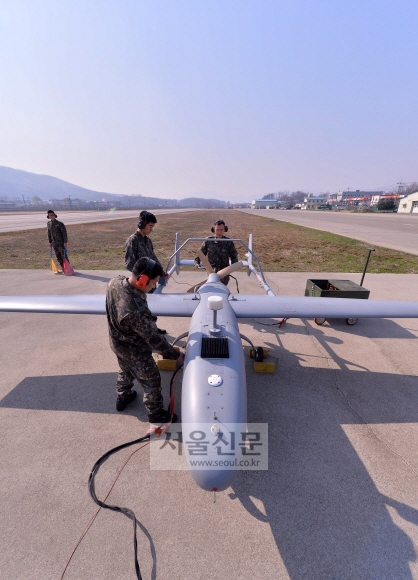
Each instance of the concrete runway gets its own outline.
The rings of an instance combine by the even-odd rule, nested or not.
[[[418,255],[418,214],[378,213],[380,214],[323,211],[283,210],[253,210],[249,209],[241,211],[325,231],[363,241],[373,246],[380,246]]]
[[[131,218],[134,220],[138,220],[140,209],[134,210],[97,211],[86,211],[80,212],[62,211],[56,210],[59,220],[63,221],[66,225],[97,222]],[[0,213],[0,232],[7,232],[36,229],[45,228],[48,220],[46,216],[46,210],[38,213],[30,212],[11,213],[7,212]],[[170,213],[179,213],[193,210],[187,209],[153,209],[152,212],[156,215]]]
[[[254,374],[250,358],[246,362],[249,421],[269,423],[269,471],[240,472],[232,487],[215,497],[197,487],[187,471],[150,471],[148,447],[135,454],[122,471],[107,501],[133,510],[142,525],[138,532],[139,560],[144,580],[227,580],[370,580],[418,580],[418,365],[417,352],[418,320],[360,320],[355,327],[336,319],[320,327],[311,320],[291,319],[281,328],[248,319],[240,324],[241,331],[258,345],[271,348],[269,360],[277,362],[275,375]],[[88,495],[87,479],[94,462],[108,449],[145,434],[148,427],[142,402],[138,400],[122,413],[115,412],[116,360],[108,345],[106,318],[102,316],[0,313],[0,339],[1,542],[0,579],[40,580],[60,578],[75,546],[97,507]],[[135,579],[131,522],[122,515],[102,509],[87,532],[66,569],[64,580]],[[108,280],[120,272],[84,271],[73,277],[55,276],[49,271],[2,270],[0,278],[0,295],[104,293]],[[418,275],[367,274],[364,285],[371,290],[370,299],[409,299],[418,296]],[[303,295],[307,278],[347,277],[357,282],[360,275],[276,273],[266,275],[275,293]],[[132,447],[112,457],[98,472],[96,492],[103,500]],[[188,319],[159,318],[159,326],[168,329],[170,339],[187,330]],[[257,281],[238,272],[240,292],[261,292]],[[201,272],[181,273],[178,282],[201,280]],[[162,372],[166,401],[171,372]],[[187,288],[170,282],[175,293]]]

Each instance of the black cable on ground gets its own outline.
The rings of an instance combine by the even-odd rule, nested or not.
[[[98,499],[95,492],[95,477],[101,465],[113,454],[129,446],[146,441],[150,440],[150,433],[147,433],[146,435],[138,439],[125,443],[114,448],[105,453],[94,465],[89,476],[88,485],[90,494],[94,502],[101,507],[122,513],[133,521],[134,533],[134,554],[136,575],[138,580],[142,580],[142,578],[137,557],[137,537],[136,532],[137,520],[133,511],[127,508],[107,504]]]
[[[60,580],[63,580],[67,569],[78,547],[81,543],[102,508],[99,506],[94,515],[90,519],[84,529],[75,545],[71,554],[67,561],[61,576],[60,575]],[[105,500],[107,499],[112,491],[114,486],[116,482],[123,470],[134,454],[141,450],[149,444],[149,441],[139,447],[128,456],[123,465],[119,469],[107,494]]]
[[[136,529],[138,521],[133,511],[127,508],[107,504],[98,499],[95,490],[95,477],[101,465],[113,454],[123,449],[132,445],[151,440],[151,435],[154,433],[149,432],[145,436],[120,445],[108,451],[97,460],[93,467],[89,476],[88,484],[89,492],[94,502],[101,507],[122,513],[127,517],[132,520],[134,531],[134,555],[136,576],[138,580],[142,580],[140,569],[137,556],[137,534]],[[169,409],[172,418],[174,411],[175,378],[182,367],[180,367],[174,371],[170,381],[170,398]],[[159,436],[163,431],[160,429]],[[157,433],[158,429],[154,432]]]
[[[287,318],[283,318],[281,321],[273,323],[268,323],[262,322],[254,318],[253,317],[254,322],[255,322],[261,325],[268,326],[278,326],[280,329],[287,320]]]

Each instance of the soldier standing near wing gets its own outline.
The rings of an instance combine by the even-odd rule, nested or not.
[[[137,231],[129,237],[125,244],[125,263],[126,269],[132,272],[133,266],[138,259],[142,257],[148,257],[153,259],[157,263],[161,265],[154,251],[152,241],[148,236],[152,233],[154,227],[157,222],[155,215],[145,210],[140,213]]]
[[[148,257],[152,259],[157,263],[161,265],[154,251],[152,242],[149,237],[157,221],[155,215],[143,209],[139,216],[138,228],[136,232],[129,237],[125,244],[125,265],[126,269],[132,272],[133,267],[137,260],[142,257]],[[168,279],[168,274],[163,271],[161,283]],[[159,334],[166,334],[166,330],[162,329],[158,329]]]
[[[64,248],[66,251],[68,239],[66,227],[62,222],[57,220],[57,216],[53,210],[48,210],[47,217],[50,221],[48,221],[47,226],[48,240],[50,245],[54,250],[58,261],[62,268],[63,267],[64,253]],[[65,256],[68,261],[69,261],[67,252]]]
[[[229,260],[231,260],[231,264],[238,262],[238,254],[233,242],[218,242],[217,239],[230,239],[224,235],[228,230],[228,228],[223,220],[216,220],[211,230],[215,235],[207,238],[207,241],[203,242],[201,249],[202,253],[208,257],[208,261],[216,273],[226,267],[230,264]],[[226,276],[220,280],[223,284],[227,285],[230,279],[230,276]],[[195,259],[195,267],[198,268],[200,264],[200,260],[197,256]]]
[[[184,362],[184,355],[172,347],[165,338],[158,333],[154,317],[148,307],[145,295],[156,287],[159,277],[163,275],[163,268],[151,258],[141,258],[134,264],[130,278],[120,276],[111,280],[108,285],[106,299],[106,308],[111,348],[118,358],[119,372],[116,387],[117,396],[116,407],[117,411],[123,411],[127,405],[135,399],[138,394],[132,388],[136,378],[144,389],[143,399],[148,415],[149,421],[153,423],[163,423],[170,420],[170,413],[163,408],[163,398],[161,392],[161,377],[152,355],[152,349],[170,359],[176,359],[180,362]],[[174,414],[172,422],[178,418]]]

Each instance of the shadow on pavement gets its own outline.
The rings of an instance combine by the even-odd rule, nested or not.
[[[413,580],[409,564],[418,558],[414,546],[403,527],[418,526],[418,511],[413,507],[381,493],[368,471],[368,462],[373,461],[373,472],[383,488],[399,489],[402,495],[402,477],[416,479],[416,474],[397,451],[392,449],[377,434],[382,425],[418,423],[418,382],[416,376],[371,372],[359,366],[352,371],[352,361],[346,361],[328,348],[329,355],[339,368],[302,367],[298,355],[281,348],[281,333],[275,333],[276,342],[269,345],[278,352],[279,362],[275,377],[258,382],[251,368],[252,361],[247,358],[248,400],[248,422],[269,422],[269,470],[240,472],[232,487],[231,499],[238,499],[249,514],[258,520],[269,524],[278,551],[292,580],[356,580],[369,578],[375,580]],[[27,377],[0,401],[0,407],[116,414],[114,389],[115,373],[43,377]],[[146,412],[138,399],[125,413],[146,422]],[[319,328],[316,337],[326,350],[330,339]],[[368,454],[371,444],[380,450],[373,460]],[[400,466],[393,474],[389,468],[397,461]]]
[[[55,376],[27,377],[22,381],[0,401],[0,407],[39,410],[65,411],[93,413],[118,414],[136,416],[141,421],[149,422],[142,400],[142,389],[136,384],[135,388],[138,392],[138,398],[121,413],[116,412],[116,396],[115,389],[116,373],[61,375]]]
[[[359,320],[354,326],[347,325],[344,319],[327,319],[324,325],[316,325],[313,319],[305,319],[307,323],[311,324],[313,329],[323,332],[330,327],[341,332],[348,333],[357,336],[363,336],[368,338],[413,339],[417,339],[417,336],[390,319],[379,319],[365,318]],[[250,325],[259,332],[273,332],[299,334],[306,334],[305,327],[292,324],[292,319],[288,319],[281,327],[277,326],[281,319],[265,319],[261,320],[252,318],[254,319],[241,319],[240,322],[244,322]]]
[[[279,352],[279,362],[274,379],[261,385],[251,375],[250,362],[247,366],[249,423],[269,422],[269,468],[268,472],[242,471],[232,486],[231,500],[238,499],[249,513],[258,520],[269,524],[280,555],[292,580],[355,580],[362,579],[385,580],[413,580],[409,564],[416,561],[417,555],[412,541],[402,528],[418,524],[418,511],[412,507],[382,494],[369,474],[370,445],[380,448],[378,464],[374,458],[373,469],[384,489],[388,485],[402,493],[402,476],[409,478],[408,490],[417,474],[396,449],[391,449],[380,436],[382,424],[418,422],[418,377],[349,369],[345,364],[352,364],[331,353],[332,359],[340,365],[339,369],[300,367],[298,356],[281,348]],[[392,474],[390,468],[397,461],[401,466]]]
[[[90,274],[84,274],[76,271],[75,274],[77,277],[78,278],[83,278],[87,279],[100,281],[108,283],[112,278],[113,277],[108,277],[98,276]]]

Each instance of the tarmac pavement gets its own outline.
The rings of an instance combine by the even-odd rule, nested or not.
[[[269,423],[269,471],[240,471],[232,487],[214,497],[198,488],[187,471],[150,471],[148,446],[134,454],[121,472],[106,502],[131,508],[139,519],[138,552],[143,579],[166,580],[256,580],[270,578],[285,580],[418,580],[418,396],[417,319],[363,319],[351,327],[337,319],[318,327],[313,320],[290,319],[280,329],[274,320],[241,320],[240,331],[258,345],[272,349],[267,360],[276,362],[275,375],[254,374],[251,358],[246,360],[249,422]],[[131,522],[123,515],[101,509],[62,574],[81,535],[98,508],[88,494],[87,481],[92,465],[108,449],[146,434],[148,423],[140,397],[122,413],[115,412],[116,358],[109,348],[106,316],[0,313],[0,347],[1,537],[0,578],[10,580],[64,580],[135,579]],[[109,279],[121,272],[83,271],[72,277],[54,275],[49,271],[1,270],[0,295],[104,293]],[[418,275],[367,274],[364,285],[371,290],[370,299],[414,300],[418,295]],[[307,278],[348,278],[358,283],[362,274],[302,273],[272,273],[265,275],[275,293],[303,296]],[[104,499],[121,468],[136,446],[114,455],[102,466],[96,479],[97,497]],[[188,330],[187,318],[159,318],[158,325],[167,329],[169,340]],[[257,281],[241,272],[237,274],[240,292],[261,294]],[[183,272],[177,282],[201,281],[201,272]],[[172,372],[162,372],[165,401]],[[168,289],[177,292],[187,289],[170,281]],[[228,287],[235,292],[233,279]]]
[[[418,255],[418,214],[386,213],[366,213],[342,211],[276,210],[261,210],[243,209],[244,212],[304,226],[325,231],[363,241],[369,244],[392,249]]]
[[[109,221],[117,219],[129,219],[138,220],[140,209],[134,210],[82,211],[64,211],[56,210],[59,219],[67,225],[86,223],[92,223],[102,221]],[[44,210],[37,212],[20,212],[18,213],[0,212],[0,232],[7,232],[27,230],[46,228],[47,221],[46,212]],[[152,213],[156,215],[170,213],[179,213],[192,210],[188,208],[186,209],[152,209]]]

